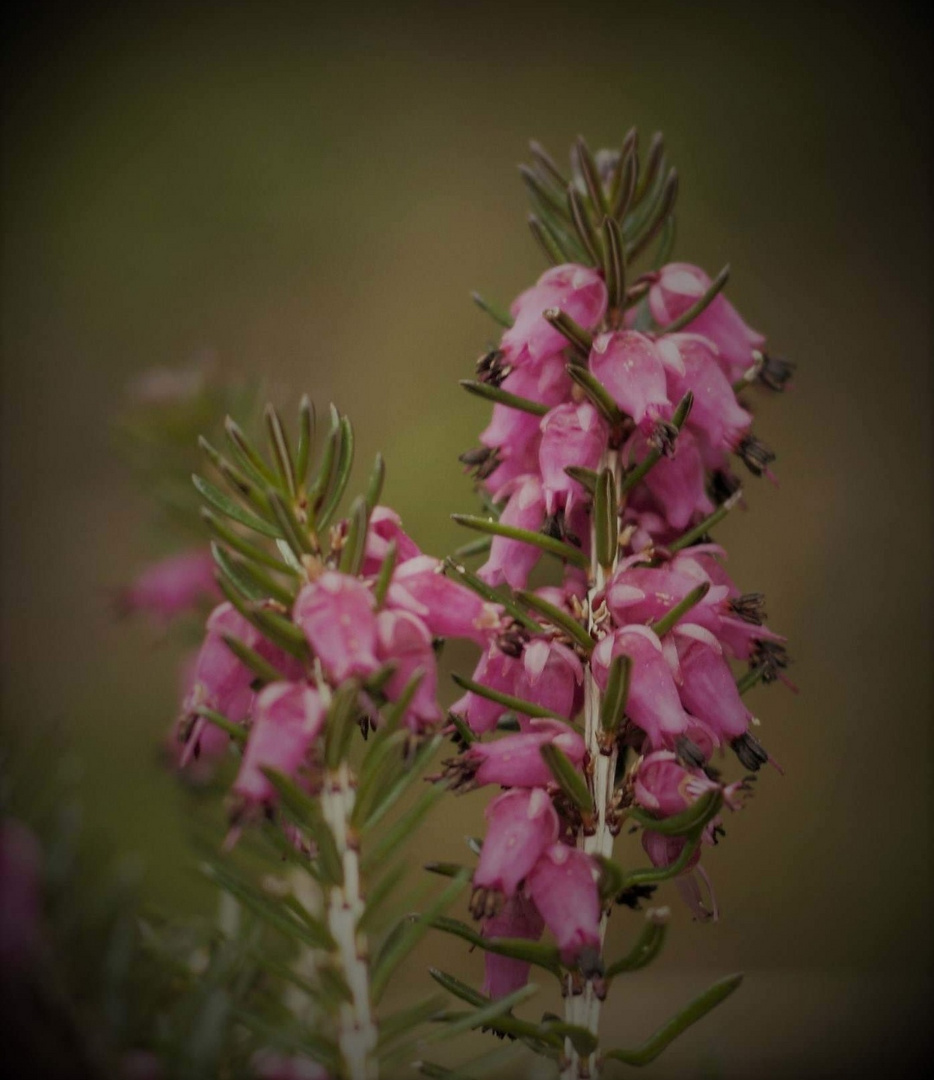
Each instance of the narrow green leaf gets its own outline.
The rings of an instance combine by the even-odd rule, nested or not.
[[[249,602],[223,578],[219,578],[218,584],[225,596],[241,614],[272,642],[299,659],[307,661],[309,654],[308,645],[300,629],[283,617],[261,607],[254,602]]]
[[[332,518],[342,499],[348,484],[354,459],[354,449],[355,443],[353,429],[347,416],[340,418],[341,430],[340,451],[335,469],[335,479],[323,508],[317,518],[318,528],[325,528]]]
[[[567,202],[569,214],[574,225],[578,237],[591,261],[591,265],[598,267],[602,266],[603,258],[601,243],[580,193],[573,185],[569,185],[567,192]]]
[[[569,183],[557,166],[553,159],[539,142],[532,140],[529,145],[529,149],[539,173],[549,183],[551,187],[563,196]]]
[[[276,486],[278,482],[275,472],[270,468],[239,426],[231,417],[227,416],[224,422],[224,430],[231,448],[240,466],[249,472],[261,490],[268,485]]]
[[[192,482],[199,494],[212,506],[223,515],[236,521],[240,524],[262,535],[275,538],[280,535],[279,530],[273,525],[265,521],[250,511],[236,503],[207,480],[197,474],[192,474]]]
[[[718,508],[699,524],[674,541],[667,545],[668,550],[673,553],[690,546],[703,537],[731,511],[742,500],[742,489],[738,489],[734,494],[724,501]]]
[[[202,436],[198,440],[198,445],[210,459],[220,474],[231,488],[240,496],[248,501],[259,511],[261,516],[267,516],[270,512],[268,503],[262,490],[255,481],[248,477],[225,458]]]
[[[614,178],[614,197],[611,209],[611,216],[622,226],[633,203],[638,175],[638,160],[634,145],[627,150],[625,144],[618,163],[617,174]]]
[[[465,379],[460,381],[460,385],[470,393],[490,401],[538,416],[543,416],[548,413],[549,407],[514,394],[488,383]]]
[[[591,815],[594,810],[593,799],[584,777],[560,748],[553,743],[549,743],[540,747],[540,753],[558,785],[567,797],[572,800],[585,815]]]
[[[296,479],[299,487],[304,487],[306,480],[311,458],[312,448],[315,436],[316,418],[314,406],[307,394],[302,396],[299,408],[299,438],[296,459]]]
[[[599,1044],[597,1036],[587,1028],[581,1025],[569,1023],[561,1020],[549,1020],[541,1025],[543,1030],[561,1037],[570,1041],[579,1055],[585,1057],[593,1053]]]
[[[347,756],[353,734],[357,727],[357,721],[360,711],[358,702],[360,687],[356,680],[347,680],[334,692],[328,712],[325,728],[325,765],[333,772]]]
[[[573,381],[584,391],[588,398],[611,425],[616,426],[622,423],[624,416],[610,395],[595,376],[587,368],[577,365],[570,364],[565,367]]]
[[[429,967],[429,975],[448,992],[469,1004],[475,1007],[481,1007],[489,1002],[489,998],[475,990],[455,977],[437,968]]]
[[[246,600],[262,600],[266,598],[263,591],[245,575],[239,573],[237,567],[223,549],[215,542],[211,542],[210,548],[216,568],[216,573],[223,577],[229,585],[238,590]]]
[[[705,793],[690,806],[676,815],[662,818],[655,818],[634,805],[627,808],[626,815],[632,818],[644,827],[663,835],[676,836],[683,836],[705,827],[720,810],[723,804],[723,796],[721,790],[717,789]]]
[[[610,212],[596,162],[584,138],[580,135],[575,144],[575,152],[578,166],[586,187],[594,213],[599,218],[605,216]]]
[[[425,741],[409,764],[382,793],[380,797],[370,809],[364,821],[363,831],[368,832],[374,828],[412,785],[422,774],[443,740],[443,736],[437,735]]]
[[[262,767],[261,771],[277,791],[283,808],[297,825],[313,839],[317,849],[317,861],[322,874],[329,883],[339,885],[343,884],[343,865],[332,833],[323,816],[319,800],[313,798],[305,792],[289,777],[274,769]]]
[[[764,665],[752,668],[737,680],[737,689],[740,695],[744,695],[746,693],[761,681],[766,669]]]
[[[364,560],[369,518],[368,505],[365,496],[357,496],[351,505],[348,517],[349,521],[348,529],[341,552],[339,565],[341,572],[355,577],[359,574]]]
[[[440,785],[434,785],[425,789],[414,802],[386,831],[375,844],[368,849],[362,863],[364,872],[368,872],[400,848],[414,833],[427,815],[446,794],[445,788]]]
[[[661,173],[661,168],[664,157],[664,138],[661,132],[657,132],[652,135],[646,159],[646,166],[639,179],[634,199],[634,205],[642,201]]]
[[[507,329],[512,327],[514,322],[511,316],[496,305],[486,300],[477,292],[471,292],[471,298],[476,305],[496,322]]]
[[[225,732],[239,745],[245,744],[249,733],[240,725],[232,722],[220,713],[205,706],[199,706],[193,711],[198,715],[216,727]]]
[[[604,974],[608,980],[620,974],[639,970],[647,966],[659,953],[667,935],[668,925],[666,921],[659,921],[650,917],[646,918],[646,923],[629,953],[609,965]]]
[[[268,439],[276,464],[279,483],[293,499],[297,496],[298,489],[295,464],[287,435],[278,412],[271,404],[267,404],[264,415]]]
[[[545,257],[546,261],[553,266],[559,265],[567,260],[567,256],[560,246],[558,241],[552,231],[541,218],[534,214],[530,214],[526,220],[531,233]]]
[[[592,521],[596,543],[596,554],[600,566],[609,571],[613,566],[618,548],[618,513],[615,482],[612,470],[606,467],[600,473],[594,496],[593,515]]]
[[[306,529],[298,519],[293,509],[279,493],[272,489],[267,489],[267,497],[273,513],[280,527],[283,536],[296,558],[300,561],[303,554],[310,554],[314,549]]]
[[[614,658],[610,666],[606,688],[601,705],[601,726],[604,732],[613,733],[617,731],[624,715],[631,681],[632,661],[629,656],[623,655]]]
[[[325,442],[321,460],[314,480],[309,490],[308,503],[312,515],[316,517],[327,496],[331,483],[334,465],[339,453],[339,444],[342,438],[341,418],[335,406],[331,403],[329,410],[331,425]]]
[[[468,746],[480,739],[457,714],[449,711],[448,716],[449,721],[463,745]]]
[[[274,599],[290,609],[295,599],[295,593],[265,571],[255,565],[226,551],[217,543],[212,541],[211,546],[212,555],[216,563],[223,573],[238,586],[248,599],[257,600]]]
[[[630,1065],[643,1066],[654,1060],[675,1038],[701,1019],[736,990],[742,982],[743,974],[737,973],[719,981],[699,996],[646,1040],[641,1046],[634,1050],[619,1049],[607,1051],[605,1057]]]
[[[251,647],[233,636],[225,634],[221,637],[231,651],[259,678],[265,683],[284,681],[285,677],[282,673]]]
[[[502,955],[533,964],[557,976],[561,974],[560,952],[556,946],[527,939],[492,936],[486,937],[464,922],[445,916],[439,916],[432,920],[433,928],[460,938],[472,946],[497,955]],[[428,864],[444,870],[446,876],[455,876],[451,871],[454,864]]]
[[[460,687],[503,706],[507,709],[529,717],[541,717],[559,719],[568,724],[568,719],[544,707],[522,699],[496,691],[457,674],[453,674],[452,679]]]
[[[382,607],[391,582],[397,559],[398,547],[395,539],[390,542],[382,563],[373,589],[373,593],[377,610]]]
[[[382,494],[385,479],[386,469],[385,462],[381,453],[377,452],[366,493],[366,503],[367,509],[371,513],[378,503]]]
[[[540,533],[505,525],[498,522],[472,515],[452,514],[452,519],[467,528],[493,535],[498,535],[528,543],[584,569],[588,567],[587,557],[580,549]]]
[[[662,234],[656,251],[651,260],[652,269],[657,271],[670,262],[676,241],[677,231],[677,215],[672,211],[665,220],[662,230]],[[655,333],[662,333],[658,329]]]
[[[394,860],[373,888],[367,893],[365,909],[358,922],[357,927],[360,932],[370,932],[376,928],[385,916],[383,906],[407,873],[407,864],[401,860]]]
[[[609,311],[619,312],[623,310],[626,292],[626,271],[624,251],[624,241],[619,224],[615,218],[607,216],[603,221],[601,229],[604,257],[604,275],[607,287]]]
[[[490,537],[482,537],[466,543],[456,548],[452,554],[452,558],[459,560],[488,553],[491,547],[492,542]]]
[[[501,1016],[485,1024],[495,1032],[517,1038],[532,1040],[537,1051],[538,1046],[561,1047],[564,1043],[560,1037],[547,1032],[542,1032],[537,1025],[513,1016]],[[450,974],[435,968],[429,968],[429,975],[448,992],[475,1007],[484,1007],[491,1003],[491,999],[477,992]]]
[[[660,638],[672,629],[676,624],[688,611],[699,603],[706,596],[710,589],[710,582],[703,582],[687,593],[684,598],[675,605],[650,627],[655,634]]]
[[[283,573],[294,575],[295,571],[269,552],[251,543],[229,528],[222,522],[209,510],[201,507],[200,514],[202,519],[212,531],[231,548],[239,553],[252,562],[271,567]]]
[[[623,478],[620,487],[620,498],[627,494],[637,485],[662,457],[662,450],[658,448],[652,448],[641,462],[629,469]],[[693,393],[689,390],[681,400],[673,415],[670,423],[675,432],[680,432],[690,412],[693,402]]]
[[[640,885],[658,884],[673,879],[683,872],[694,855],[700,843],[702,828],[686,835],[686,842],[675,862],[665,867],[655,868],[646,868],[628,872],[624,878],[621,891]]]
[[[378,1049],[381,1050],[398,1038],[408,1034],[415,1028],[425,1023],[444,1008],[445,999],[438,994],[424,998],[412,1005],[399,1010],[379,1022],[379,1030]]]
[[[519,165],[519,171],[523,182],[538,205],[553,215],[565,218],[569,215],[563,193],[559,194],[552,186],[544,182],[538,173],[527,165]]]
[[[582,359],[588,358],[593,344],[593,335],[563,311],[556,307],[544,309],[542,315],[553,327],[561,333]]]
[[[662,334],[674,333],[685,328],[706,309],[727,284],[730,274],[730,266],[728,263],[718,274],[704,293],[688,308],[679,316],[659,331]]]
[[[600,877],[598,882],[600,898],[604,903],[616,897],[622,890],[625,874],[623,868],[612,859],[601,855],[594,856],[600,866]]]
[[[666,179],[659,204],[653,216],[649,219],[641,232],[633,242],[626,249],[625,256],[627,264],[635,259],[655,237],[672,211],[677,198],[678,188],[678,175],[676,169],[671,169]]]
[[[486,600],[501,605],[508,614],[534,633],[542,633],[544,628],[519,607],[511,598],[498,595],[494,589],[489,586],[476,575],[454,561],[450,556],[444,560],[444,566],[449,575],[457,580]]]
[[[583,467],[575,466],[567,466],[564,470],[566,474],[579,483],[586,489],[589,494],[593,495],[596,485],[598,474],[594,471]]]
[[[588,631],[568,612],[551,603],[533,592],[525,590],[521,590],[516,593],[517,599],[545,618],[555,628],[564,631],[588,656],[596,644]]]
[[[470,1013],[452,1022],[447,1023],[422,1038],[425,1043],[436,1042],[476,1028],[491,1026],[491,1022],[501,1018],[515,1007],[527,1000],[538,992],[538,987],[534,984],[529,984],[512,993],[492,1001]]]

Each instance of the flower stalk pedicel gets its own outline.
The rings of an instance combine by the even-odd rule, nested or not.
[[[502,600],[505,625],[495,637],[451,713],[458,731],[471,730],[470,740],[444,770],[460,792],[491,782],[507,788],[487,809],[488,832],[475,873],[471,913],[482,922],[476,942],[487,949],[487,990],[516,991],[529,944],[517,943],[513,967],[504,968],[502,946],[490,947],[501,925],[521,924],[523,939],[536,940],[547,927],[559,951],[546,965],[559,976],[566,1001],[563,1024],[528,1025],[529,1044],[558,1060],[564,1080],[598,1076],[608,1058],[641,1065],[737,987],[739,976],[717,984],[634,1052],[599,1047],[600,1005],[618,975],[646,964],[660,949],[667,909],[649,909],[647,926],[630,955],[615,961],[602,955],[612,902],[637,909],[659,883],[674,878],[696,918],[716,918],[717,906],[699,856],[723,834],[720,811],[739,809],[750,778],[724,783],[711,758],[732,750],[742,769],[755,772],[769,758],[749,728],[754,719],[741,695],[757,680],[780,678],[787,661],[781,638],[763,625],[759,600],[747,600],[723,570],[723,551],[707,535],[742,496],[732,459],[765,476],[774,455],[751,434],[752,413],[736,395],[767,368],[763,336],[749,329],[723,294],[728,267],[713,282],[696,267],[671,261],[677,181],[658,135],[642,161],[632,131],[620,151],[592,155],[582,139],[575,145],[569,182],[537,144],[523,175],[536,208],[531,230],[554,266],[516,300],[498,348],[481,358],[471,392],[489,386],[495,419],[481,437],[484,464],[475,474],[492,516],[455,519],[494,538],[485,563],[462,579],[484,597]],[[615,841],[627,820],[641,829],[649,867],[634,870],[615,860]],[[545,552],[564,562],[561,583],[528,590],[529,575]],[[653,265],[639,273],[634,265],[658,240]],[[473,941],[463,925],[449,920],[442,927]],[[520,731],[490,739],[511,718]],[[565,723],[565,736],[534,725]],[[735,678],[734,662],[748,662],[748,675]],[[788,380],[758,379],[774,390]]]

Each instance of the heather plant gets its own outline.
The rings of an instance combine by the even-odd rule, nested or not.
[[[505,311],[476,297],[503,330],[464,388],[494,404],[491,422],[462,460],[475,477],[482,513],[455,518],[480,536],[443,561],[423,553],[381,497],[385,465],[378,456],[365,491],[345,505],[354,459],[353,426],[333,405],[319,439],[312,402],[302,399],[295,434],[271,405],[263,413],[265,449],[241,424],[207,409],[195,487],[211,539],[147,570],[120,598],[123,608],[147,610],[163,621],[213,605],[184,678],[174,746],[183,775],[208,768],[223,796],[229,826],[203,853],[204,870],[222,893],[221,963],[210,989],[188,986],[214,1007],[191,1039],[212,1049],[184,1074],[372,1080],[416,1067],[426,1076],[474,1076],[534,1052],[566,1080],[598,1076],[611,1067],[644,1065],[737,988],[741,975],[722,979],[634,1049],[601,1043],[601,1003],[659,954],[673,915],[655,889],[672,881],[695,919],[719,917],[712,883],[701,861],[771,758],[756,735],[747,696],[757,684],[786,680],[784,640],[764,624],[763,598],[734,584],[712,531],[743,499],[737,468],[770,478],[774,455],[752,431],[753,388],[783,389],[792,374],[726,300],[727,267],[712,279],[696,266],[673,262],[677,176],[657,135],[643,156],[633,130],[618,151],[591,153],[582,139],[574,147],[569,178],[536,143],[522,175],[534,202],[530,228],[551,266]],[[411,838],[422,821],[450,799],[479,789],[488,795],[485,836],[431,865],[434,899],[401,902]],[[432,969],[427,995],[399,1007],[388,990],[417,943],[434,929],[485,952],[485,980],[477,989],[452,972]],[[486,1030],[506,1041],[454,1073],[424,1059],[429,1044],[472,1030]],[[464,695],[447,710],[439,702],[438,651],[446,638],[465,639],[480,651],[472,677],[453,676]],[[201,392],[164,375],[142,389],[146,409],[181,404],[188,420]],[[561,987],[564,1015],[529,1011],[531,969]],[[633,923],[628,952],[607,956],[606,931],[610,915]]]

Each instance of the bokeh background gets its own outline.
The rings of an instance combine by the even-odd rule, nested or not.
[[[731,261],[730,298],[800,369],[791,393],[762,400],[757,431],[778,450],[780,486],[750,484],[749,508],[720,527],[739,583],[768,593],[770,622],[789,635],[800,693],[757,691],[764,740],[786,771],[763,776],[753,802],[708,860],[723,914],[718,925],[694,926],[681,908],[664,959],[630,981],[605,1015],[606,1035],[632,1044],[711,979],[741,967],[748,977],[740,993],[645,1072],[651,1077],[862,1076],[916,1062],[929,1035],[931,936],[931,55],[927,24],[911,6],[626,4],[512,8],[505,4],[348,6],[256,4],[23,9],[5,33],[3,136],[3,720],[6,730],[59,722],[83,767],[82,798],[89,823],[120,850],[144,856],[146,896],[170,911],[195,911],[207,901],[188,867],[183,799],[156,752],[173,712],[179,646],[140,625],[115,622],[107,597],[153,554],[149,509],[114,452],[109,428],[127,381],[151,366],[185,364],[207,350],[231,376],[264,377],[284,404],[306,391],[351,413],[357,429],[360,469],[380,447],[391,465],[386,495],[424,548],[441,554],[464,540],[446,516],[474,505],[455,455],[475,441],[487,410],[456,388],[495,331],[468,299],[473,287],[505,303],[541,271],[515,167],[532,135],[561,155],[579,132],[594,145],[617,145],[628,126],[664,130],[682,179],[677,253],[714,271]],[[472,795],[425,831],[424,857],[448,854],[479,826],[483,796]],[[633,925],[616,918],[612,940],[621,946]],[[479,973],[480,958],[463,955],[458,971]]]

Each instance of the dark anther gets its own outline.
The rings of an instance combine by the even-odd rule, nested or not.
[[[585,978],[590,979],[603,974],[604,970],[604,966],[600,956],[599,951],[591,946],[585,946],[580,952],[578,957],[577,964],[578,968]]]
[[[475,787],[474,779],[477,768],[476,762],[469,761],[462,754],[457,757],[444,760],[442,764],[442,772],[440,778],[448,781],[451,789],[457,792],[465,792],[471,790]]]
[[[677,757],[683,764],[689,768],[699,768],[703,767],[705,760],[702,750],[686,736],[682,736],[677,740],[675,753]]]
[[[544,535],[561,540],[564,538],[564,532],[565,526],[563,509],[559,509],[553,514],[546,516],[540,530]]]
[[[787,668],[791,661],[786,649],[781,643],[763,640],[756,642],[755,650],[751,658],[750,664],[751,668],[760,670],[762,682],[768,684],[778,679],[780,671]]]
[[[753,435],[746,435],[738,445],[736,449],[737,454],[752,473],[757,476],[762,476],[769,466],[776,458],[776,454],[764,443]]]
[[[657,421],[649,438],[649,443],[667,457],[673,457],[679,428],[666,421]]]
[[[483,480],[487,478],[495,471],[499,464],[499,453],[497,448],[479,447],[462,453],[459,457],[459,461],[467,467],[468,472],[471,472],[476,480]]]
[[[368,714],[364,714],[359,717],[358,722],[363,739],[365,742],[368,738],[369,733],[371,729],[371,719]]]
[[[653,885],[633,885],[619,893],[616,897],[616,903],[627,907],[633,910],[639,910],[641,902],[651,898],[656,890],[657,886]]]
[[[476,363],[476,371],[479,381],[498,387],[512,371],[512,366],[507,363],[503,352],[498,349],[494,349],[481,356]]]
[[[521,656],[526,645],[530,638],[529,632],[519,624],[513,623],[497,637],[496,642],[498,648],[505,654],[516,659]]]
[[[754,736],[747,732],[733,740],[730,745],[743,766],[753,772],[757,772],[762,766],[768,762],[768,755],[763,747]]]
[[[468,908],[475,919],[490,918],[496,915],[502,905],[504,897],[503,893],[497,890],[480,887],[473,890]]]
[[[762,625],[766,617],[764,609],[764,593],[746,593],[729,601],[729,608],[744,621],[756,625]]]
[[[718,470],[712,474],[710,485],[712,498],[719,505],[723,504],[740,489],[741,483],[738,477],[732,472],[725,470]]]
[[[770,389],[777,391],[782,391],[790,381],[797,365],[780,357],[767,354],[762,354],[762,361],[757,377],[762,384]]]
[[[466,748],[469,744],[456,725],[453,725],[454,729],[450,737],[453,744],[460,749]],[[452,717],[456,715],[461,724],[466,724],[462,716],[449,712],[448,716],[449,720],[453,723]]]

